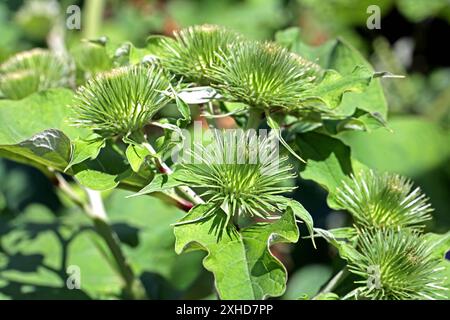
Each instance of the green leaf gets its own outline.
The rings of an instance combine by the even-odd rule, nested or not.
[[[343,180],[347,178],[352,172],[352,168],[350,154],[350,148],[339,140],[319,133],[311,132],[297,135],[296,142],[302,156],[306,160],[306,164],[300,166],[300,176],[304,179],[313,180],[327,190],[328,192],[333,193]]]
[[[150,172],[148,176],[142,176],[140,170],[139,174],[134,173],[127,162],[122,150],[119,150],[111,141],[107,141],[105,147],[100,150],[100,152],[96,158],[92,160],[87,160],[73,166],[72,169],[75,177],[80,183],[89,188],[100,191],[112,189],[121,184],[126,188],[130,188],[134,190],[141,188],[152,178],[152,174]]]
[[[314,297],[313,300],[339,300],[339,296],[337,294],[330,292],[326,293],[322,293]]]
[[[147,185],[138,192],[132,195],[133,197],[148,194],[155,192],[162,192],[173,188],[178,186],[185,185],[190,181],[194,181],[192,175],[189,174],[189,171],[182,169],[177,169],[171,174],[155,174],[149,184]]]
[[[104,148],[106,144],[106,140],[102,138],[98,135],[95,134],[85,139],[78,138],[73,141],[73,150],[70,162],[65,170],[67,170],[72,166],[80,163],[88,159],[95,159],[100,152],[102,148]]]
[[[146,158],[146,157],[150,155],[149,151],[143,147],[139,145],[133,144],[129,144],[126,150],[126,156],[129,163],[131,167],[134,172],[139,172],[143,164],[145,164]]]
[[[119,182],[116,175],[110,174],[104,172],[88,169],[79,172],[75,174],[75,177],[80,184],[93,190],[102,191],[113,189],[118,186]]]
[[[70,161],[71,153],[70,139],[74,139],[87,135],[87,131],[71,126],[67,120],[71,111],[68,105],[72,102],[73,92],[66,89],[52,89],[47,91],[33,94],[24,99],[15,101],[5,100],[0,100],[0,155],[7,158],[40,167],[49,166],[59,170],[64,170]]]
[[[184,212],[154,197],[144,197],[128,198],[132,193],[121,190],[115,190],[105,201],[106,210],[113,226],[120,238],[127,245],[123,245],[125,253],[128,258],[135,273],[142,278],[146,287],[151,290],[149,294],[150,298],[180,298],[180,293],[188,289],[197,278],[202,271],[201,260],[204,255],[200,252],[194,252],[183,255],[177,255],[174,250],[175,239],[171,225],[183,216]],[[151,274],[158,276],[146,277]]]
[[[182,122],[188,124],[191,120],[191,111],[189,105],[180,98],[181,97],[176,96],[176,105],[179,112],[181,113],[182,117]],[[179,126],[181,125],[181,121],[177,121],[177,125]]]
[[[363,132],[349,131],[340,133],[338,136],[343,142],[351,147],[353,157],[364,164],[379,171],[386,171],[393,172],[412,177],[418,177],[443,164],[450,158],[450,149],[448,133],[447,133],[434,123],[416,116],[404,116],[394,118],[389,121],[389,126],[392,130],[392,132],[385,130],[377,130],[370,132]]]
[[[323,285],[332,277],[333,271],[331,267],[327,265],[317,264],[311,264],[303,267],[294,273],[290,277],[285,295],[284,294],[283,299],[298,299],[299,297],[306,296],[311,297],[315,296]]]
[[[367,68],[358,66],[350,73],[343,76],[334,70],[327,70],[322,80],[315,86],[311,89],[305,90],[301,97],[302,103],[320,102],[324,103],[326,107],[333,109],[337,107],[341,102],[345,92],[361,92],[365,90],[372,80],[372,73]]]
[[[69,139],[65,134],[58,130],[53,129],[49,129],[35,135],[17,144],[11,145],[0,145],[0,155],[13,160],[27,164],[30,164],[38,167],[42,166],[49,167],[62,171],[66,167],[71,156],[71,144]]]
[[[314,235],[314,227],[313,220],[311,216],[307,210],[302,206],[302,204],[295,200],[291,199],[289,201],[287,206],[291,208],[295,216],[296,216],[303,221],[306,225],[312,240],[314,248],[315,247],[316,247],[314,240],[313,233]]]
[[[2,242],[0,249],[0,297],[15,299],[115,299],[120,298],[123,282],[116,271],[104,242],[93,229],[91,221],[77,208],[68,210],[58,217],[43,206],[33,205],[12,220],[6,220],[5,216],[0,216],[0,235]],[[195,253],[179,256],[173,250],[175,240],[170,224],[176,221],[183,213],[157,199],[148,197],[125,199],[130,193],[125,191],[114,191],[105,201],[111,225],[118,235],[122,243],[122,247],[136,275],[141,278],[150,298],[159,299],[174,299],[182,297],[201,273],[201,254]],[[67,290],[66,282],[69,275],[66,271],[68,266],[79,266],[81,275],[81,290]]]
[[[257,223],[243,229],[238,232],[233,225],[223,226],[227,218],[225,213],[219,209],[214,215],[201,221],[177,226],[173,229],[177,240],[175,248],[177,254],[189,249],[201,249],[207,251],[208,255],[203,261],[205,268],[214,274],[216,287],[221,299],[262,299],[272,296],[278,296],[284,293],[287,277],[285,267],[270,253],[268,245],[279,242],[297,242],[299,235],[292,209],[288,208],[285,214],[278,221],[271,223]],[[180,222],[198,219],[213,207],[209,204],[195,206]]]
[[[335,247],[338,251],[341,258],[354,261],[362,258],[360,254],[355,248],[356,238],[356,230],[352,228],[342,228],[327,230],[315,228],[316,236],[324,238],[327,242]]]
[[[329,135],[335,135],[341,132],[348,131],[365,131],[369,132],[375,129],[382,127],[387,130],[391,130],[388,126],[386,121],[382,118],[380,114],[376,113],[369,113],[362,110],[356,109],[356,110],[353,116],[338,120],[324,120],[323,123],[325,130],[331,134]]]
[[[66,136],[72,140],[78,137],[85,136],[88,131],[70,125],[68,119],[71,111],[68,105],[72,104],[73,93],[71,90],[59,88],[36,93],[21,100],[0,100],[0,145],[11,144],[16,144],[38,133],[48,129],[57,129],[63,132]]]
[[[20,218],[9,221],[2,221],[3,225],[8,226],[2,236],[2,248],[0,252],[0,267],[2,271],[2,283],[0,283],[0,293],[14,299],[87,299],[91,297],[103,298],[118,294],[120,290],[120,279],[108,263],[92,244],[90,236],[96,237],[89,229],[86,218],[80,214],[62,218],[55,218],[54,214],[38,204],[27,208],[25,212],[21,213]],[[68,276],[67,269],[69,265],[80,266],[82,290],[69,290],[66,285]],[[96,288],[95,292],[91,291],[92,283]]]
[[[350,92],[344,95],[340,104],[336,111],[349,115],[353,114],[356,108],[372,113],[376,112],[384,121],[387,117],[387,103],[383,91],[380,79],[372,79],[368,87],[362,92]],[[338,39],[335,43],[330,53],[328,68],[336,70],[345,77],[351,74],[357,65],[362,66],[371,73],[375,72],[368,61],[354,48],[352,46],[341,39]]]
[[[334,69],[344,77],[351,75],[357,66],[361,66],[367,69],[370,73],[374,73],[373,67],[357,50],[345,41],[340,39],[329,41],[320,46],[312,47],[306,44],[301,41],[301,34],[299,28],[290,28],[276,34],[276,41],[285,46],[294,52],[318,64],[324,69]],[[343,115],[351,116],[357,108],[361,109],[369,113],[377,113],[385,121],[387,117],[387,105],[380,79],[372,79],[366,89],[362,93],[354,92],[348,92],[343,95],[342,100],[335,111]]]

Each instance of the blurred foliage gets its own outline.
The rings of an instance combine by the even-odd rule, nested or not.
[[[0,231],[1,242],[0,251],[0,297],[16,299],[83,298],[121,298],[121,281],[102,241],[93,230],[88,218],[75,207],[63,208],[62,216],[58,217],[41,205],[31,204],[17,218],[2,217]],[[171,299],[185,296],[196,279],[204,272],[200,266],[202,254],[192,253],[179,256],[174,252],[174,237],[170,225],[182,216],[182,212],[174,209],[153,198],[131,198],[124,203],[123,199],[128,193],[124,191],[115,191],[106,198],[106,206],[112,226],[122,242],[133,269],[141,279],[150,298]],[[70,290],[64,285],[67,277],[66,269],[73,264],[81,268],[82,290]]]

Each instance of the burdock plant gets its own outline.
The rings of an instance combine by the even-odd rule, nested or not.
[[[173,171],[159,159],[153,146],[149,144],[144,128],[158,111],[167,105],[172,98],[173,88],[164,70],[153,64],[146,63],[118,68],[99,74],[89,81],[77,91],[73,108],[75,114],[72,121],[75,125],[86,127],[106,139],[115,138],[120,138],[128,144],[140,146],[152,155],[159,170],[169,174]],[[178,188],[191,200],[195,203],[203,201],[188,187]]]
[[[278,147],[276,137],[272,135],[258,137],[254,131],[214,131],[212,142],[208,146],[197,145],[192,153],[192,158],[186,163],[182,164],[184,174],[179,179],[190,186],[204,190],[201,195],[207,202],[213,204],[209,212],[205,212],[203,219],[215,213],[221,208],[227,215],[229,221],[238,221],[239,217],[256,218],[264,219],[273,216],[279,216],[285,209],[290,199],[280,196],[291,191],[295,188],[288,184],[296,177],[286,155],[278,158]]]
[[[227,54],[230,52],[230,45],[240,42],[240,36],[233,32],[222,27],[214,25],[202,25],[183,29],[174,33],[174,39],[170,38],[163,38],[161,42],[161,50],[158,54],[162,65],[173,73],[184,78],[188,81],[203,85],[210,83],[212,76],[212,69],[223,63],[218,53]]]
[[[78,90],[73,107],[75,114],[73,122],[77,125],[89,128],[103,137],[108,138],[120,136],[125,137],[141,133],[145,125],[149,123],[153,116],[170,101],[169,93],[170,83],[163,70],[154,65],[137,65],[117,68],[97,75]]]
[[[336,190],[335,199],[337,204],[351,213],[354,220],[354,227],[352,232],[347,233],[351,241],[344,242],[332,240],[333,244],[337,246],[342,257],[348,261],[347,268],[339,274],[344,276],[346,269],[360,278],[354,283],[358,286],[346,296],[346,298],[369,299],[436,299],[445,298],[445,277],[443,273],[442,259],[435,254],[435,244],[430,242],[426,237],[421,234],[424,228],[424,223],[431,218],[430,213],[432,209],[425,195],[421,193],[420,188],[413,188],[413,183],[408,179],[399,175],[390,173],[378,173],[372,170],[364,169],[342,182],[341,186]]]
[[[215,70],[214,76],[216,85],[228,99],[243,102],[254,108],[264,110],[280,108],[291,109],[299,106],[302,93],[313,86],[320,74],[319,66],[273,43],[266,42],[264,43],[247,41],[234,45],[228,54],[220,54],[222,63]]]
[[[442,256],[449,235],[422,235],[432,210],[427,197],[407,179],[398,175],[371,171],[353,172],[351,152],[339,139],[340,130],[352,130],[381,125],[384,98],[378,83],[371,79],[385,72],[373,72],[369,65],[354,49],[339,41],[316,50],[297,42],[291,31],[283,36],[296,53],[271,42],[252,41],[220,26],[205,25],[191,27],[175,32],[174,37],[152,37],[145,48],[134,48],[130,42],[116,48],[102,39],[85,42],[82,51],[67,50],[79,54],[76,65],[88,79],[81,87],[67,86],[67,76],[72,64],[47,50],[37,49],[18,54],[0,65],[0,87],[2,98],[20,99],[34,92],[61,86],[68,88],[35,95],[24,102],[0,101],[0,117],[5,123],[0,129],[0,155],[34,165],[56,180],[57,187],[88,215],[110,251],[106,253],[103,245],[97,246],[120,276],[125,297],[146,297],[140,278],[147,283],[151,277],[140,277],[135,271],[146,272],[140,262],[146,257],[133,254],[129,260],[122,249],[119,238],[108,221],[101,195],[91,189],[106,191],[118,187],[137,192],[129,196],[153,195],[187,212],[175,223],[175,215],[151,221],[168,225],[174,221],[175,252],[200,249],[208,251],[203,260],[204,267],[215,275],[215,290],[222,299],[260,299],[284,295],[288,273],[273,251],[270,246],[277,242],[295,243],[304,235],[297,223],[304,223],[311,236],[322,235],[348,264],[314,298],[336,297],[366,299],[430,299],[443,297],[447,285],[441,271],[446,262]],[[304,193],[315,182],[329,192],[328,204],[336,209],[347,210],[353,219],[351,226],[327,230],[314,229],[312,216],[291,194],[298,183],[302,186],[294,196],[307,197],[310,193]],[[198,127],[212,129],[212,139],[194,145],[180,163],[169,157],[173,147],[187,144],[191,122],[200,118],[201,126],[194,126],[194,137]],[[342,276],[350,274],[358,279],[338,288]],[[291,154],[299,153],[305,160],[301,163],[284,155],[285,148]],[[86,187],[86,197],[79,196],[71,183]],[[41,115],[44,120],[25,121],[27,115]],[[159,214],[158,207],[149,202],[149,214]],[[297,169],[303,179],[313,180],[307,184],[297,178]],[[250,130],[244,129],[269,128],[270,132]],[[147,247],[150,236],[139,240]],[[66,126],[68,121],[84,130]],[[73,181],[64,179],[66,175],[74,175]],[[320,59],[312,56],[320,51]],[[180,139],[172,139],[174,131]],[[119,290],[113,289],[115,299]]]
[[[339,204],[351,213],[357,224],[366,228],[389,228],[398,229],[405,228],[422,229],[426,221],[431,219],[430,211],[433,211],[425,195],[421,192],[420,188],[413,188],[413,183],[408,179],[397,174],[385,173],[378,174],[372,170],[364,170],[352,176],[350,181],[343,182],[342,186],[338,188],[336,198]]]
[[[349,270],[363,279],[355,282],[360,286],[349,295],[364,299],[408,300],[423,299],[440,299],[445,298],[445,287],[443,287],[443,280],[442,269],[439,265],[440,259],[433,256],[433,246],[417,233],[408,231],[382,230],[367,232],[362,232],[358,239],[358,255],[353,255],[349,262]]]

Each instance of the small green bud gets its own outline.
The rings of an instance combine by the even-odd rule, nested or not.
[[[142,130],[155,114],[171,100],[168,94],[170,87],[170,82],[158,66],[137,65],[118,68],[99,74],[78,89],[73,107],[75,114],[73,122],[77,125],[89,128],[104,137],[125,136]]]
[[[186,79],[201,85],[208,84],[211,80],[212,69],[222,62],[218,53],[227,53],[230,45],[239,41],[240,37],[239,35],[222,27],[214,25],[201,25],[187,28],[174,33],[175,39],[164,38],[161,43],[162,50],[158,54],[162,65],[173,73]]]
[[[18,53],[0,65],[0,76],[1,90],[6,97],[14,99],[22,98],[36,91],[40,91],[55,87],[66,86],[69,81],[69,69],[61,58],[48,50],[40,49],[33,49],[31,50]],[[19,92],[22,88],[24,92]],[[17,86],[17,88],[12,87]]]
[[[352,255],[349,262],[349,270],[364,279],[355,282],[361,286],[354,292],[357,298],[368,299],[408,300],[425,299],[440,299],[445,298],[445,289],[443,285],[444,278],[439,267],[440,260],[432,255],[433,244],[426,241],[416,233],[408,231],[397,231],[392,230],[379,230],[372,232],[362,232],[358,239],[358,255]]]
[[[430,211],[433,211],[425,195],[421,193],[420,188],[413,189],[413,185],[411,181],[399,175],[390,173],[378,174],[371,170],[367,171],[363,171],[352,177],[351,181],[347,182],[343,182],[342,186],[338,188],[336,198],[339,205],[349,211],[355,219],[356,224],[368,228],[390,228],[397,229],[407,227],[415,229],[419,229],[423,228],[426,221],[431,219]]]
[[[243,102],[252,107],[264,109],[283,108],[296,108],[300,102],[300,97],[304,90],[312,86],[319,73],[319,67],[297,55],[286,50],[273,43],[245,42],[234,46],[229,50],[229,54],[221,56],[222,63],[214,72],[214,82],[227,99]]]

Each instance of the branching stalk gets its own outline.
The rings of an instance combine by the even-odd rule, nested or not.
[[[124,290],[127,297],[133,299],[142,299],[146,298],[145,291],[141,282],[135,275],[121,247],[120,240],[118,236],[109,223],[100,193],[96,191],[86,188],[84,189],[87,195],[88,201],[84,201],[72,188],[62,175],[56,172],[54,173],[58,182],[58,187],[78,206],[84,210],[91,219],[98,234],[102,237],[109,249],[115,262],[118,271],[125,284]]]
[[[173,173],[173,170],[164,162],[156,155],[156,151],[154,149],[151,144],[146,141],[144,141],[143,143],[142,141],[142,146],[147,149],[152,156],[154,156],[156,165],[161,173],[163,173],[168,174],[168,175]],[[194,204],[196,205],[205,203],[203,199],[194,191],[190,188],[186,186],[180,186],[176,187],[178,191]]]

